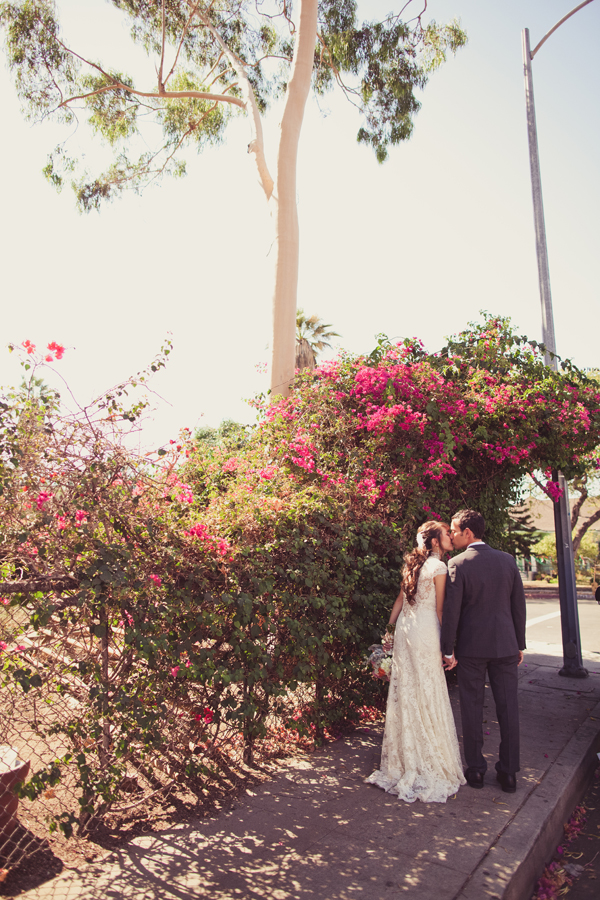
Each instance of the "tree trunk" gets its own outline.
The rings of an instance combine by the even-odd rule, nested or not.
[[[294,376],[297,292],[299,261],[299,236],[296,189],[297,155],[303,117],[311,83],[316,41],[318,0],[300,0],[300,5],[294,53],[280,130],[275,186],[272,201],[274,208],[276,259],[275,266],[275,283],[273,299],[273,325],[271,383],[272,394],[287,396]]]
[[[296,341],[295,360],[295,368],[300,370],[307,369],[314,369],[316,365],[315,355],[309,343],[304,337]]]
[[[572,539],[573,543],[573,552],[576,553],[579,548],[582,539],[592,525],[596,522],[600,520],[600,509],[599,509],[582,523],[574,534]]]

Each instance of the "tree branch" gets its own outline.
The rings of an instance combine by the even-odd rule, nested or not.
[[[85,95],[74,96],[62,101],[56,109],[63,107],[79,99],[84,99],[88,97],[107,90],[122,90],[132,95],[156,99],[178,99],[185,98],[204,99],[219,102],[229,102],[246,110],[246,103],[238,98],[228,96],[224,94],[214,94],[206,92],[194,91],[170,92],[171,91],[147,92],[139,91],[130,86],[118,81],[100,66],[81,56],[71,49],[55,36],[56,40],[65,51],[96,70],[105,77],[111,79],[112,83]]]
[[[580,489],[580,495],[573,506],[571,513],[571,520],[570,522],[572,531],[576,527],[581,509],[585,501],[588,497],[588,488],[583,484]]]
[[[573,551],[576,552],[579,548],[582,538],[594,523],[600,520],[600,508],[589,517],[584,520],[573,537]]]
[[[248,145],[248,152],[254,154],[261,185],[268,201],[271,197],[273,192],[274,182],[268,168],[264,151],[264,141],[260,114],[252,86],[246,74],[244,63],[227,46],[219,33],[209,20],[197,10],[198,4],[196,3],[193,12],[212,35],[230,61],[242,84],[242,90],[246,100],[243,105],[250,115],[254,137]]]
[[[190,14],[182,32],[173,64],[165,80],[164,84],[168,83],[175,69],[186,36],[195,13],[201,0],[197,0]]]
[[[123,83],[115,81],[113,84],[105,86],[87,94],[74,96],[69,98],[61,103],[56,109],[66,106],[71,103],[110,90],[122,90],[132,95],[142,97],[157,99],[180,99],[187,98],[202,99],[217,102],[227,102],[238,106],[243,109],[246,109],[246,103],[242,100],[238,98],[224,94],[215,94],[207,92],[197,91],[164,91],[159,93],[153,92],[145,92],[137,90]],[[230,85],[229,89],[235,85]]]
[[[0,592],[5,594],[18,593],[28,594],[40,591],[56,591],[74,589],[79,586],[79,581],[72,576],[64,575],[49,575],[24,580],[19,582],[0,582]]]
[[[162,24],[161,47],[161,56],[158,75],[158,87],[160,93],[164,92],[163,73],[165,50],[165,0],[161,0],[161,14]]]
[[[161,175],[187,137],[196,130],[199,125],[211,112],[215,110],[218,104],[214,103],[210,109],[185,132],[175,146],[173,150],[165,160],[163,164],[155,173],[148,183],[150,183]]]

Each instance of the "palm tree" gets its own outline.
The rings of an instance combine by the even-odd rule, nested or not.
[[[324,349],[331,347],[330,339],[341,336],[336,332],[328,331],[332,326],[324,323],[322,319],[315,315],[307,316],[302,308],[298,308],[296,316],[296,356],[295,365],[297,369],[315,368],[318,353]]]

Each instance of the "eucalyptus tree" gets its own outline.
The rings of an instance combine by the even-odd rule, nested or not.
[[[131,60],[115,59],[108,43],[102,61],[86,57],[81,48],[73,46],[59,24],[61,0],[1,0],[0,21],[5,28],[7,53],[18,91],[31,118],[39,120],[50,117],[71,128],[81,116],[94,134],[104,139],[115,152],[105,171],[90,175],[62,144],[51,154],[45,173],[57,189],[70,179],[81,210],[95,209],[128,188],[138,191],[165,175],[182,175],[185,170],[184,150],[187,144],[201,148],[221,141],[231,116],[245,114],[250,126],[249,152],[253,155],[258,177],[273,216],[276,252],[273,303],[272,392],[287,394],[294,372],[294,361],[299,248],[296,197],[297,152],[306,102],[311,89],[321,94],[337,86],[360,111],[363,120],[356,137],[373,148],[379,161],[386,159],[388,147],[409,138],[419,104],[414,92],[424,87],[431,72],[467,40],[457,21],[443,26],[424,21],[428,0],[421,0],[413,17],[413,0],[379,21],[359,23],[356,0],[191,0],[106,0],[129,20],[131,40],[155,60],[156,78],[153,84],[139,84],[125,71]],[[267,161],[261,121],[272,100],[284,98],[276,159]]]

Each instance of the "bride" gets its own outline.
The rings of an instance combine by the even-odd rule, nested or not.
[[[395,627],[392,670],[389,689],[380,769],[374,772],[365,780],[406,801],[444,802],[465,783],[453,716],[448,696],[440,649],[440,629],[447,571],[441,555],[453,549],[448,525],[430,520],[418,528],[417,548],[405,556],[402,586],[391,612],[388,633]]]

